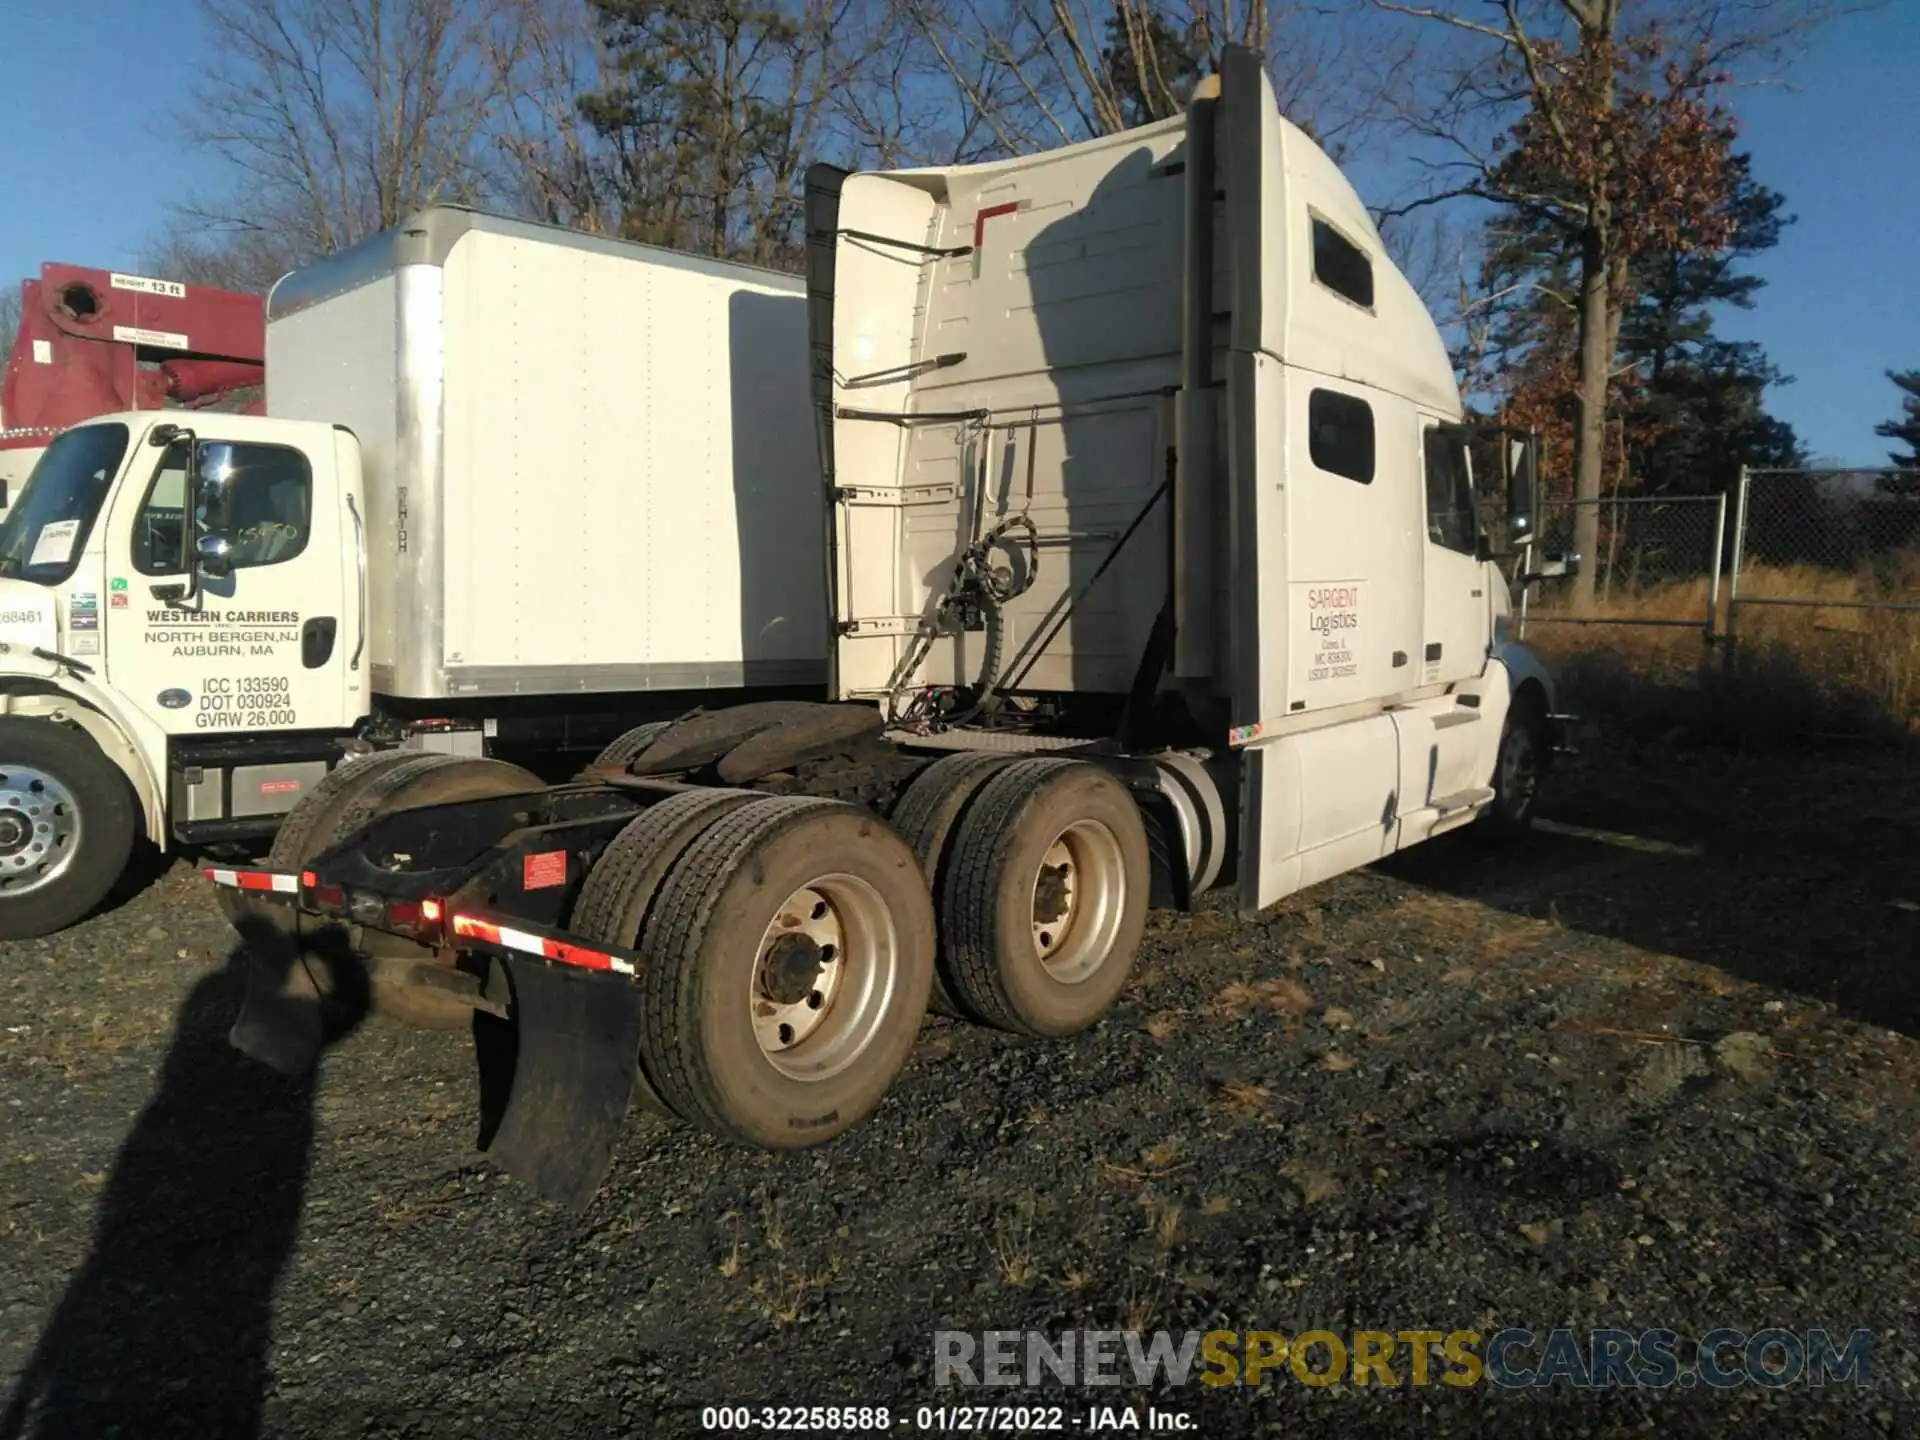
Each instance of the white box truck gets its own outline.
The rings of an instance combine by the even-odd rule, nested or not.
[[[781,274],[442,207],[280,281],[267,302],[268,417],[144,412],[108,415],[60,434],[0,528],[0,938],[60,929],[98,902],[121,871],[135,837],[194,846],[261,840],[349,754],[396,748],[508,755],[542,773],[566,774],[638,720],[718,699],[819,692],[826,669],[825,585],[817,538],[824,524],[808,401],[804,285]]]
[[[928,1005],[1021,1034],[1064,1037],[1096,1022],[1125,985],[1150,901],[1178,905],[1230,881],[1248,914],[1305,885],[1471,823],[1514,833],[1528,825],[1556,728],[1552,678],[1508,633],[1509,581],[1482,526],[1461,399],[1440,335],[1337,167],[1279,112],[1259,58],[1236,49],[1184,117],[1041,155],[967,167],[808,176],[809,300],[820,465],[831,499],[832,674],[826,703],[736,706],[637,731],[621,754],[568,785],[434,804],[459,775],[512,790],[496,762],[445,758],[405,779],[377,765],[301,802],[289,866],[214,874],[221,886],[271,896],[276,914],[234,1043],[287,1069],[314,1062],[329,987],[291,959],[305,945],[335,984],[372,954],[376,980],[469,1006],[484,1069],[512,1062],[505,1106],[485,1121],[495,1159],[549,1194],[579,1204],[595,1191],[629,1100],[750,1144],[782,1148],[826,1141],[870,1113],[902,1067]],[[1505,438],[1508,544],[1530,536],[1534,489],[1530,439]]]

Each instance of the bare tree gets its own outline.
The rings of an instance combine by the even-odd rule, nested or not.
[[[578,106],[600,148],[585,164],[603,175],[601,207],[628,237],[785,267],[799,262],[800,190],[807,165],[817,159],[852,159],[862,126],[880,112],[871,108],[857,121],[847,99],[865,92],[869,70],[889,52],[894,28],[888,8],[856,0],[590,0],[598,21],[600,87],[579,97]]]
[[[1333,10],[1263,0],[1238,5],[1234,0],[898,0],[910,18],[924,73],[938,76],[948,89],[952,158],[1034,152],[1179,114],[1200,77],[1217,70],[1221,53],[1229,43],[1250,46],[1264,53],[1282,110],[1336,154],[1356,140],[1375,115],[1370,89],[1400,63],[1360,50],[1365,38]]]
[[[0,291],[0,359],[11,353],[21,322],[21,292],[18,282],[10,282],[4,291]],[[4,417],[0,415],[0,426],[4,425]]]
[[[485,134],[504,65],[519,64],[522,5],[516,0],[200,0],[210,57],[182,121],[189,139],[227,159],[239,177],[231,193],[185,206],[185,221],[210,233],[208,243],[224,237],[264,236],[296,258],[331,252],[395,223],[422,204],[480,199],[487,185]]]
[[[1777,60],[1781,43],[1823,15],[1820,0],[1493,0],[1474,6],[1373,0],[1377,10],[1437,31],[1423,82],[1397,96],[1397,115],[1405,130],[1422,142],[1432,185],[1390,216],[1458,197],[1492,203],[1521,227],[1556,237],[1574,259],[1568,290],[1554,293],[1558,317],[1575,331],[1567,357],[1542,347],[1527,370],[1534,394],[1570,393],[1578,410],[1573,432],[1575,496],[1590,501],[1599,497],[1609,453],[1608,412],[1622,315],[1631,296],[1635,259],[1647,252],[1716,251],[1732,237],[1728,206],[1734,123],[1721,98],[1736,65]],[[1591,558],[1597,545],[1598,506],[1584,505],[1577,516],[1576,547]],[[1593,569],[1587,566],[1577,582],[1576,603],[1592,602]],[[1489,293],[1461,308],[1481,309],[1501,297]]]
[[[597,13],[589,0],[513,0],[512,23],[490,31],[488,65],[493,78],[495,102],[488,126],[490,191],[511,208],[535,218],[598,235],[619,230],[618,204],[604,143],[581,113],[580,98],[597,90],[612,62],[596,26]]]

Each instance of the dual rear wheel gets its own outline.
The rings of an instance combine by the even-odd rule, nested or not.
[[[569,927],[585,939],[626,949],[641,958],[643,1032],[638,1060],[642,1097],[653,1111],[755,1146],[788,1149],[827,1141],[870,1115],[904,1066],[929,1005],[1016,1033],[1065,1036],[1095,1023],[1124,987],[1145,922],[1148,859],[1144,822],[1123,785],[1098,767],[1054,759],[989,762],[992,757],[954,756],[924,771],[886,823],[862,808],[832,801],[717,790],[689,791],[659,802],[627,825],[584,882]]]
[[[888,821],[850,803],[722,789],[689,790],[650,805],[610,843],[583,883],[568,925],[580,937],[642,956],[639,1097],[647,1109],[749,1144],[782,1150],[825,1142],[867,1118],[904,1067],[932,996],[944,1011],[1028,1036],[1065,1036],[1095,1023],[1124,987],[1145,921],[1148,857],[1143,821],[1125,786],[1097,766],[1060,760],[954,756],[923,771]],[[398,809],[536,790],[536,778],[503,762],[385,753],[341,767],[288,817],[270,857],[275,868],[299,869],[380,815]],[[369,932],[351,937],[358,951],[375,950],[375,1008],[428,1029],[462,1025],[470,1012],[458,999],[419,985],[381,986],[377,977],[394,962],[431,961],[431,953],[396,937]]]

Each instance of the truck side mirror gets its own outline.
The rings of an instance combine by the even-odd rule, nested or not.
[[[1509,439],[1504,450],[1507,509],[1507,543],[1510,548],[1533,543],[1537,509],[1537,483],[1534,442],[1530,436],[1523,439]]]
[[[224,535],[208,533],[198,536],[196,552],[196,562],[199,573],[209,578],[218,579],[224,578],[233,572],[233,545]]]

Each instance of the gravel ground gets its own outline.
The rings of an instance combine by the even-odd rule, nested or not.
[[[700,1433],[702,1404],[919,1405],[982,1398],[931,1384],[934,1329],[1671,1329],[1694,1339],[1716,1326],[1875,1332],[1866,1388],[1524,1392],[1402,1384],[1098,1393],[1186,1416],[1197,1434],[1919,1434],[1914,1296],[1920,1292],[1920,986],[1920,765],[1899,755],[1750,758],[1701,752],[1594,758],[1560,779],[1546,832],[1505,857],[1451,840],[1300,894],[1258,924],[1239,924],[1224,903],[1153,920],[1135,984],[1106,1024],[1069,1043],[1030,1043],[937,1021],[876,1119],[824,1151],[770,1158],[634,1117],[607,1185],[584,1216],[565,1216],[495,1173],[471,1148],[475,1102],[469,1041],[371,1021],[331,1052],[315,1084],[283,1082],[230,1051],[232,938],[193,873],[177,868],[120,908],[55,939],[0,947],[0,1388],[51,1408],[34,1435],[675,1435]],[[1092,1392],[1054,1393],[1069,1402],[1069,1431]]]

